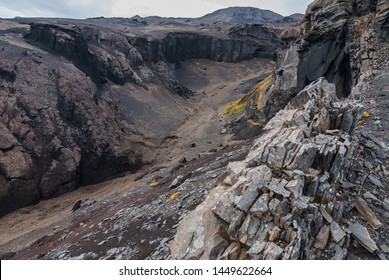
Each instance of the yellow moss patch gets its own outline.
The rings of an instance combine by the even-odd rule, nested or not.
[[[363,112],[362,117],[363,118],[369,118],[371,116],[368,112],[364,111],[366,112]]]
[[[271,83],[272,81],[272,76],[270,76],[268,77],[259,83],[257,85],[254,90],[258,93],[257,109],[260,110],[261,110],[264,108],[265,104],[265,94],[267,89]]]
[[[242,99],[235,101],[228,104],[227,103],[226,110],[227,111],[226,115],[231,116],[240,112],[244,110],[247,105],[247,102],[246,102]]]
[[[358,122],[358,125],[362,125],[363,124],[365,119],[369,118],[371,116],[370,113],[369,114],[366,110],[365,113],[364,111],[361,118]]]
[[[178,197],[181,193],[179,192],[177,192],[173,194],[165,201],[168,202],[169,202],[173,200]]]
[[[150,185],[150,187],[154,187],[158,186],[159,183],[157,182],[152,182]]]
[[[254,103],[252,99],[255,94],[258,94],[258,98],[256,101],[256,106],[258,110],[262,110],[264,108],[265,102],[265,94],[268,87],[271,83],[272,81],[272,77],[271,75],[266,78],[260,82],[247,94],[242,98],[240,99],[227,104],[226,109],[226,115],[231,116],[238,113],[242,112],[245,109],[249,102],[254,105],[253,103]]]

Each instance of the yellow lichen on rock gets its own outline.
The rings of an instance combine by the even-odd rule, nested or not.
[[[231,116],[240,112],[244,110],[247,105],[247,102],[243,101],[243,99],[242,99],[235,101],[228,104],[227,103],[226,110],[226,115]]]
[[[257,85],[254,90],[258,93],[257,109],[260,110],[261,110],[264,108],[265,104],[265,94],[267,89],[271,83],[272,81],[272,76],[270,75],[265,79],[257,84]]]
[[[365,113],[364,111],[361,118],[358,122],[358,125],[362,125],[363,124],[365,119],[369,118],[371,116],[370,113],[369,114],[366,110]]]
[[[271,75],[266,78],[258,83],[256,85],[253,89],[242,98],[238,100],[229,103],[226,107],[226,115],[231,116],[238,113],[242,112],[246,107],[249,103],[249,101],[253,102],[249,104],[255,104],[256,101],[256,107],[258,110],[262,110],[264,108],[265,104],[265,94],[268,87],[271,83],[272,81],[272,77]],[[255,95],[256,93],[258,96],[257,100],[252,100]]]
[[[177,193],[173,193],[166,201],[167,202],[169,202],[173,200],[178,197],[181,193],[179,192],[175,192]]]
[[[154,187],[158,186],[158,182],[152,182],[150,185],[150,187]]]
[[[363,111],[362,117],[365,118],[369,118],[371,116],[370,113],[369,114],[366,110],[364,113]]]

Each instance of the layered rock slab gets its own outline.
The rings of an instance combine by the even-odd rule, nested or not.
[[[266,125],[264,134],[259,138],[244,162],[231,163],[230,177],[236,178],[235,183],[218,199],[214,199],[212,211],[215,217],[204,220],[197,226],[215,228],[220,227],[225,229],[219,231],[219,236],[227,242],[218,242],[217,252],[213,251],[214,260],[225,256],[225,250],[233,243],[239,245],[246,258],[255,259],[310,259],[320,255],[325,248],[344,242],[346,235],[340,225],[333,221],[327,225],[323,223],[324,219],[319,205],[330,203],[335,199],[333,186],[337,181],[346,179],[353,167],[356,149],[352,134],[362,110],[360,106],[337,99],[335,86],[322,78],[309,85],[294,98],[285,109],[281,111]],[[192,250],[196,244],[179,245],[181,236],[177,235],[172,244],[175,248],[180,247],[180,251]],[[185,232],[193,221],[188,217],[180,223],[179,232]],[[312,120],[319,118],[325,113],[325,123],[318,124]],[[247,162],[256,162],[258,166],[249,166]],[[173,252],[172,258],[183,258]],[[208,209],[213,204],[207,200]],[[213,244],[205,240],[203,244]],[[195,210],[192,216],[197,216]]]

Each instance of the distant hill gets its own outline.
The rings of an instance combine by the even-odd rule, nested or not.
[[[196,21],[207,24],[219,22],[224,23],[270,23],[280,21],[282,22],[283,16],[269,10],[264,10],[256,8],[250,7],[231,7],[229,8],[221,9],[214,12],[206,15],[195,20]]]
[[[145,17],[144,18],[137,15],[131,18],[132,19],[144,24],[152,24],[164,22],[173,22],[191,25],[209,24],[218,23],[234,24],[241,23],[261,24],[270,23],[278,23],[297,22],[302,19],[303,15],[301,14],[295,14],[285,17],[269,10],[263,10],[258,8],[248,7],[228,7],[230,8],[221,9],[198,18],[173,18],[171,17],[167,18],[155,16]]]

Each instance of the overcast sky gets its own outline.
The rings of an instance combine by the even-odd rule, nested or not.
[[[5,18],[12,18],[16,16],[27,17],[58,17],[81,18],[104,16],[107,17],[130,17],[136,15],[145,16],[156,15],[168,17],[198,17],[214,11],[218,9],[234,6],[248,6],[257,7],[263,9],[268,9],[283,15],[289,15],[295,13],[304,13],[311,0],[207,0],[0,0],[0,17]]]

